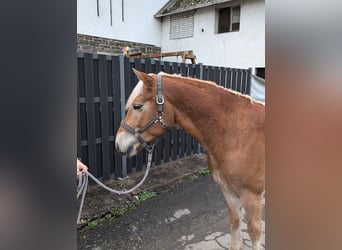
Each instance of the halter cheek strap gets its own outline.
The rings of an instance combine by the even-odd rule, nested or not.
[[[141,134],[154,124],[159,122],[162,126],[162,128],[166,130],[170,130],[170,129],[164,119],[163,115],[163,111],[164,97],[162,93],[162,78],[161,74],[157,74],[157,95],[156,95],[157,113],[153,116],[151,120],[141,128],[137,130],[136,130],[128,125],[124,120],[121,122],[121,126],[129,133],[133,135],[145,149],[149,150],[154,147],[157,143],[157,141],[154,141],[156,142],[150,144],[144,141]]]

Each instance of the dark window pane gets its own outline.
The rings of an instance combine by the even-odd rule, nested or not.
[[[219,10],[219,18],[218,29],[218,33],[220,33],[229,32],[230,22],[230,8],[224,8]]]
[[[264,79],[265,79],[265,68],[256,68],[256,75]]]
[[[232,31],[239,31],[240,23],[233,23],[232,26]]]

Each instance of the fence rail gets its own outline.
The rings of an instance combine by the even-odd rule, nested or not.
[[[130,173],[143,170],[146,165],[146,155],[144,151],[132,158],[128,159],[115,151],[115,134],[125,113],[125,102],[138,80],[132,70],[133,67],[147,73],[157,73],[161,71],[172,74],[179,74],[200,79],[213,81],[222,86],[246,94],[250,94],[251,69],[238,69],[210,66],[199,64],[191,64],[143,59],[128,58],[121,56],[113,56],[82,53],[78,53],[78,98],[77,109],[78,113],[77,126],[77,149],[78,155],[89,167],[89,171],[98,178],[105,180],[112,178],[125,177]],[[195,153],[199,153],[201,149],[199,143],[180,129],[173,129],[169,133],[162,137],[156,147],[154,157],[155,165],[178,159]]]

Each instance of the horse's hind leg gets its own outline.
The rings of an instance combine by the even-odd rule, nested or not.
[[[241,232],[241,206],[242,204],[240,200],[236,195],[225,188],[221,188],[221,189],[223,193],[228,207],[229,213],[230,224],[231,234],[231,243],[230,250],[238,250],[243,249],[242,237]]]
[[[263,203],[263,194],[258,195],[248,192],[247,192],[243,194],[241,198],[245,209],[247,222],[247,227],[250,238],[252,242],[252,249],[255,250],[260,250],[261,248],[260,241],[262,230],[261,220]]]

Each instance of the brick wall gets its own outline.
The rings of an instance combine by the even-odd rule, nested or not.
[[[122,55],[122,48],[127,46],[133,49],[132,53],[136,53],[140,52],[145,54],[150,53],[161,53],[161,48],[150,44],[146,44],[127,41],[117,40],[105,38],[86,35],[81,34],[77,34],[77,52],[82,52],[100,54]]]

